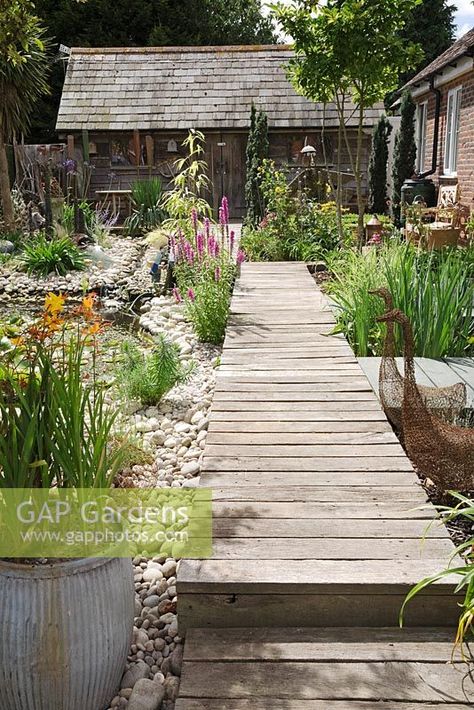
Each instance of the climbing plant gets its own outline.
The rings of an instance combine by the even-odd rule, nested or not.
[[[374,129],[372,140],[372,147],[369,164],[369,211],[374,214],[384,214],[387,210],[387,177],[388,145],[389,139],[393,128],[390,122],[383,114]]]
[[[254,225],[260,223],[264,216],[264,202],[261,190],[261,176],[260,169],[264,160],[268,155],[269,142],[268,137],[268,121],[266,113],[261,110],[257,110],[254,104],[252,104],[250,120],[250,128],[246,152],[246,179],[245,192],[247,211],[247,224]]]

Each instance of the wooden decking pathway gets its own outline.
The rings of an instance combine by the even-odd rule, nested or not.
[[[201,485],[213,488],[214,554],[210,560],[182,560],[178,576],[179,622],[182,630],[188,630],[179,710],[315,709],[342,710],[346,699],[355,700],[349,710],[370,710],[372,701],[385,698],[381,690],[391,677],[387,700],[417,702],[445,700],[436,692],[407,693],[399,665],[414,662],[428,686],[433,668],[419,668],[424,637],[421,631],[415,658],[403,653],[403,634],[396,627],[400,606],[411,584],[443,567],[453,547],[443,527],[432,526],[423,544],[421,539],[434,510],[421,507],[427,499],[367,380],[344,338],[328,335],[333,325],[332,312],[303,264],[271,264],[245,264],[235,290],[207,439]],[[451,580],[445,580],[417,598],[407,611],[407,624],[418,627],[453,625],[457,614]],[[351,659],[343,649],[351,629],[332,631],[323,627],[373,627],[359,633],[371,643]],[[286,638],[298,640],[293,631],[281,627],[305,627],[309,657],[300,658],[301,647],[282,648]],[[382,668],[377,666],[399,641],[397,663],[385,669],[370,693],[367,689]],[[340,633],[337,660],[322,653],[321,641]],[[287,691],[277,694],[274,685],[275,665],[289,677]],[[448,661],[450,630],[442,632],[437,652]],[[294,694],[299,675],[310,673],[303,694]],[[329,664],[352,664],[340,669],[328,685]],[[218,660],[211,654],[214,641],[217,649],[225,648]],[[462,703],[461,690],[447,702]],[[381,636],[381,627],[391,627],[391,637]],[[251,652],[260,653],[258,671]],[[252,667],[241,656],[245,648]],[[435,675],[444,668],[438,658]],[[398,696],[392,687],[398,677]],[[409,703],[396,708],[413,710]],[[360,670],[360,687],[354,684]],[[269,633],[277,645],[268,644]]]

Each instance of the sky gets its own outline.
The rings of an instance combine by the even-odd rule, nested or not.
[[[457,10],[455,19],[457,26],[457,36],[461,36],[466,32],[474,27],[474,4],[469,0],[456,0],[453,4],[457,6]]]
[[[455,14],[456,34],[459,38],[461,36],[474,27],[474,5],[472,0],[452,0],[452,4],[456,6],[457,10]],[[263,0],[263,5],[265,8],[266,0]]]

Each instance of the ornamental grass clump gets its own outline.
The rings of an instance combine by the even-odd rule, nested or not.
[[[24,268],[28,273],[40,276],[45,277],[52,273],[62,276],[70,271],[77,270],[83,270],[86,265],[84,254],[79,249],[75,243],[68,237],[55,237],[50,240],[42,233],[31,242],[25,245],[22,257],[22,261]]]
[[[185,304],[187,314],[199,339],[204,342],[218,344],[223,341],[229,312],[232,291],[237,269],[245,259],[245,254],[241,249],[236,250],[235,234],[230,228],[228,202],[224,196],[219,212],[219,224],[217,228],[212,226],[209,219],[204,219],[204,229],[200,231],[197,210],[192,211],[191,219],[193,236],[190,240],[181,232],[175,241],[177,287],[174,292],[176,300]]]
[[[99,344],[98,336],[106,326],[95,311],[93,296],[86,296],[79,306],[66,311],[65,297],[51,293],[46,296],[42,313],[20,336],[11,339],[9,351],[3,353],[0,371],[0,488],[61,487],[70,488],[109,487],[121,465],[121,447],[110,448],[109,444],[118,414],[117,409],[113,410],[107,404],[105,386],[98,377],[96,367]]]
[[[413,326],[416,356],[433,358],[467,356],[473,352],[472,338],[474,331],[472,304],[474,300],[474,249],[448,248],[428,252],[409,244],[393,239],[379,246],[372,246],[366,255],[352,250],[339,251],[328,258],[328,266],[334,277],[325,287],[336,304],[337,331],[345,334],[357,356],[381,355],[385,329],[376,319],[382,314],[383,306],[379,298],[368,292],[386,286],[392,294],[395,306],[407,314]],[[396,329],[396,355],[403,355],[402,336]]]

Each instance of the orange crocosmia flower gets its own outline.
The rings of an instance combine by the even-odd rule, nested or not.
[[[95,303],[96,296],[95,293],[91,293],[89,294],[83,298],[82,303],[82,308],[84,312],[90,313],[93,311]]]
[[[10,342],[15,346],[20,347],[24,344],[25,341],[23,337],[22,336],[18,336],[18,337],[11,338]]]
[[[53,314],[57,314],[62,312],[64,308],[65,301],[65,297],[61,293],[57,294],[51,292],[46,295],[44,303],[44,310],[49,313]]]
[[[94,321],[86,330],[86,335],[96,335],[103,331],[103,323],[99,321]]]

